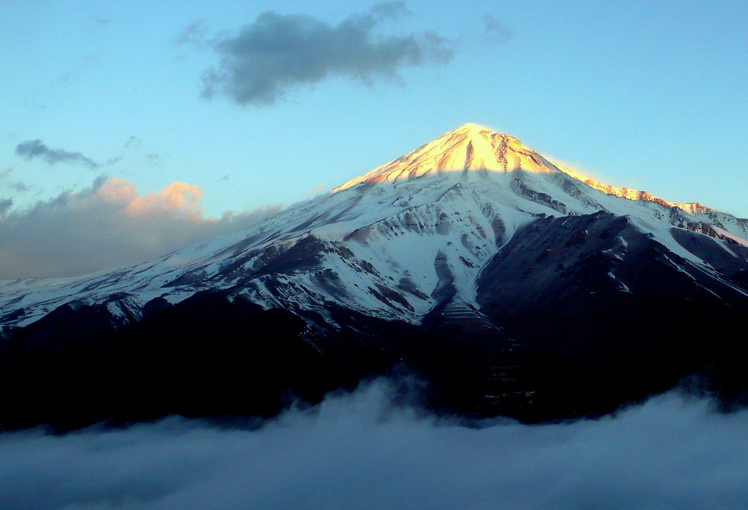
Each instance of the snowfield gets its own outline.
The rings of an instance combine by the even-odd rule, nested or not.
[[[176,304],[202,290],[221,289],[243,295],[266,308],[282,306],[321,312],[331,303],[376,316],[418,324],[448,291],[456,300],[477,309],[476,282],[483,268],[520,228],[540,218],[586,215],[602,211],[629,218],[632,224],[693,266],[714,274],[712,266],[673,238],[672,228],[701,232],[711,237],[731,256],[736,257],[734,246],[748,246],[748,221],[698,204],[674,204],[637,190],[611,187],[555,164],[516,139],[473,124],[467,124],[410,153],[346,183],[324,195],[289,208],[250,229],[211,240],[139,265],[74,278],[30,279],[0,282],[0,331],[28,325],[65,303],[105,303],[112,314],[124,323],[140,319],[144,305],[157,297]],[[618,282],[622,290],[629,291],[625,282]]]

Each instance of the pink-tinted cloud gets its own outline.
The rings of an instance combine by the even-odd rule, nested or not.
[[[202,206],[203,191],[200,187],[186,183],[175,182],[160,190],[141,195],[133,183],[121,178],[98,178],[91,187],[80,192],[66,192],[53,199],[38,203],[25,211],[12,211],[0,220],[0,279],[32,277],[71,276],[119,266],[135,264],[219,235],[249,227],[280,207],[235,213],[227,210],[219,219],[204,216]]]

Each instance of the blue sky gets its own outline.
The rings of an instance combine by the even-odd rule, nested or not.
[[[68,214],[81,199],[113,201],[146,215],[150,226],[155,215],[193,219],[194,223],[239,221],[258,208],[304,200],[399,156],[469,121],[515,136],[525,144],[606,183],[646,190],[671,202],[695,201],[748,218],[748,141],[748,3],[716,1],[527,2],[466,1],[348,2],[184,1],[180,2],[0,1],[0,105],[0,217],[0,235],[20,236],[8,226],[33,233],[32,212],[54,224],[54,214],[69,216],[58,228],[85,229]],[[284,62],[261,60],[252,38],[262,36],[282,49]],[[230,84],[253,85],[260,74],[277,80],[253,95],[243,96]],[[296,47],[288,27],[328,34]],[[360,47],[344,28],[353,24],[369,41]]]

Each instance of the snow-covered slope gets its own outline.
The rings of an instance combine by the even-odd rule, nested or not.
[[[247,297],[265,308],[282,307],[299,313],[312,311],[324,315],[332,304],[379,317],[417,323],[438,304],[447,300],[477,310],[477,281],[482,269],[521,228],[544,217],[589,215],[601,211],[628,218],[633,226],[651,237],[690,266],[686,271],[700,271],[720,279],[712,259],[696,249],[687,249],[672,229],[698,231],[713,238],[725,257],[746,258],[735,250],[748,244],[748,222],[697,204],[674,204],[642,192],[606,186],[553,163],[514,138],[470,123],[317,198],[294,206],[248,230],[218,238],[137,266],[73,278],[0,282],[0,326],[6,329],[30,324],[65,303],[102,304],[123,324],[141,319],[145,304],[158,297],[175,304],[202,290],[219,289]],[[743,289],[726,281],[740,293]]]

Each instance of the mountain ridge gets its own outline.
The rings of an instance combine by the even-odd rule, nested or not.
[[[323,196],[292,207],[250,229],[191,247],[131,268],[101,272],[96,275],[55,280],[2,282],[0,305],[6,312],[0,319],[3,328],[22,326],[44,315],[53,305],[74,299],[106,301],[117,292],[133,293],[126,282],[135,282],[141,296],[139,305],[122,301],[122,314],[160,296],[174,303],[194,293],[195,288],[225,288],[236,285],[240,277],[255,275],[253,288],[257,298],[267,306],[284,305],[262,287],[262,265],[307,236],[339,244],[327,252],[330,259],[338,248],[355,252],[360,263],[346,269],[352,277],[364,267],[373,267],[386,276],[375,283],[386,286],[393,282],[414,290],[404,296],[409,305],[401,310],[363,293],[350,285],[344,290],[366,301],[365,305],[386,315],[416,322],[436,304],[431,300],[411,298],[431,294],[440,279],[433,273],[421,275],[419,284],[413,283],[408,266],[398,270],[404,260],[419,266],[432,266],[440,252],[446,255],[451,269],[463,275],[458,280],[465,301],[474,304],[471,288],[479,267],[522,225],[545,215],[585,214],[603,210],[630,217],[644,230],[657,232],[662,241],[681,256],[698,263],[698,257],[684,249],[668,232],[673,227],[698,231],[727,242],[748,244],[748,222],[714,210],[697,207],[692,214],[681,207],[641,192],[604,185],[556,165],[514,139],[471,123],[448,133],[398,159],[377,168]],[[510,139],[522,157],[503,158],[517,164],[508,168],[497,158],[492,170],[465,158],[466,148],[477,139],[493,142],[491,155],[501,151],[505,140]],[[408,243],[423,244],[427,239],[431,246],[417,262]],[[377,253],[365,253],[376,237],[377,250],[386,258],[377,262]],[[539,174],[522,166],[523,157],[542,169]],[[457,239],[444,239],[462,228]],[[333,288],[323,284],[322,294]],[[460,164],[444,167],[444,161]]]
[[[108,379],[106,387],[120,396],[112,402],[95,404],[83,398],[75,406],[94,405],[94,418],[143,416],[127,387],[134,366],[148,375],[138,394],[148,402],[147,417],[168,411],[201,416],[218,412],[271,415],[284,405],[287,391],[314,400],[326,392],[403,366],[430,382],[427,406],[470,416],[510,415],[530,422],[602,414],[672,386],[695,374],[731,402],[748,401],[748,381],[738,360],[745,359],[747,343],[733,340],[748,310],[748,221],[700,206],[682,207],[642,192],[610,187],[561,167],[511,137],[469,124],[314,199],[293,206],[247,230],[217,238],[136,266],[67,279],[0,282],[0,357],[0,383],[16,387],[15,379],[46,381],[45,387],[20,394],[15,411],[0,412],[0,424],[77,420],[76,413],[48,403],[49,411],[18,421],[24,401],[66,389],[67,366]],[[212,404],[209,392],[190,404],[199,373],[211,374],[210,391],[228,391],[224,407]],[[255,374],[249,387],[253,404],[241,405],[242,355]],[[115,378],[97,373],[100,364],[113,367]],[[281,332],[282,350],[275,347],[274,331]],[[266,385],[260,372],[273,366]],[[148,380],[159,389],[150,398]],[[187,386],[174,388],[173,380],[184,380]],[[176,359],[190,370],[171,366]],[[297,375],[282,367],[297,366]],[[52,380],[62,387],[50,391]],[[233,368],[223,374],[222,363]]]

